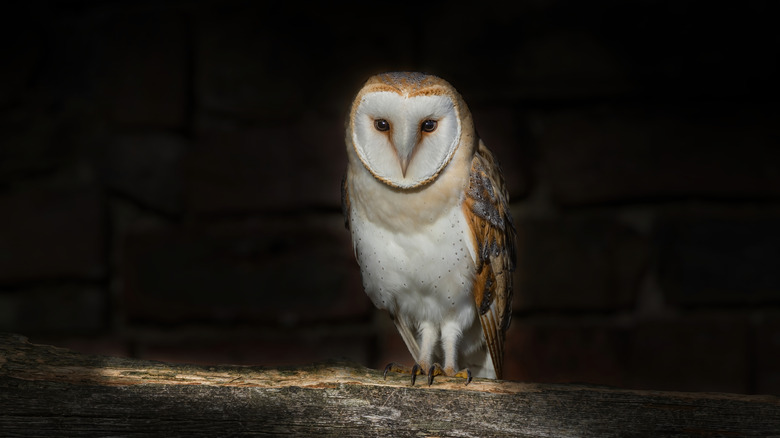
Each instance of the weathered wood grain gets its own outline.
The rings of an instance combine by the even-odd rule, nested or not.
[[[591,437],[623,436],[780,436],[780,398],[772,396],[750,396],[729,394],[640,391],[577,385],[548,385],[478,379],[466,387],[460,379],[441,378],[431,386],[408,387],[408,376],[393,375],[384,382],[380,372],[349,363],[332,363],[290,368],[176,365],[151,361],[82,355],[59,348],[31,344],[22,336],[0,334],[0,435],[6,437],[48,436],[285,436],[455,436],[462,437],[517,436]]]

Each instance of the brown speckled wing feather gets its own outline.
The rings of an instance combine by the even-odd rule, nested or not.
[[[480,140],[479,147],[472,161],[469,183],[463,205],[464,212],[472,232],[476,251],[476,271],[473,292],[483,331],[498,379],[502,378],[503,350],[505,333],[511,321],[512,277],[516,262],[515,231],[508,205],[508,195],[500,169],[492,154]]]

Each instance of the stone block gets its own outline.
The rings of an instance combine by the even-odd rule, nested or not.
[[[749,370],[750,356],[748,347],[749,325],[745,318],[724,313],[712,315],[694,315],[678,318],[649,321],[637,325],[631,345],[628,386],[639,389],[747,393],[749,389]]]
[[[3,134],[3,146],[0,150],[0,183],[9,184],[29,176],[50,173],[67,159],[69,154],[68,147],[54,140],[58,137],[59,123],[53,115],[36,113],[32,110],[17,112],[15,119],[9,122],[7,118],[0,121],[0,129]]]
[[[758,3],[736,7],[724,4],[701,8],[689,3],[684,6],[659,2],[580,2],[563,0],[526,2],[502,6],[499,14],[490,3],[440,10],[441,19],[422,27],[422,47],[438,47],[426,53],[421,62],[426,69],[446,73],[465,90],[494,98],[571,99],[621,96],[664,97],[681,96],[692,97],[753,96],[778,95],[772,78],[778,71],[777,62],[764,54],[771,52],[774,39],[768,6]],[[738,32],[722,33],[723,23]],[[442,35],[446,35],[448,44],[440,44]]]
[[[646,239],[633,230],[607,217],[570,216],[562,219],[523,219],[515,221],[518,231],[518,262],[515,274],[514,307],[520,311],[600,311],[626,309],[633,305],[641,278],[647,267],[649,259],[649,250]]]
[[[98,47],[100,76],[99,87],[100,98],[108,119],[121,126],[141,126],[183,129],[188,117],[188,106],[193,104],[188,87],[192,87],[191,54],[191,32],[184,13],[171,10],[157,9],[140,12],[120,9],[110,16],[94,32],[101,37]]]
[[[754,386],[751,391],[758,394],[770,394],[780,396],[780,316],[775,312],[767,312],[767,314],[761,316],[758,321],[754,324],[755,336],[754,340],[755,368],[754,372],[755,378]]]
[[[528,319],[515,318],[508,332],[505,347],[505,379],[544,383],[581,383],[624,386],[628,379],[626,367],[627,352],[630,344],[630,330],[603,323],[558,319],[554,320]]]
[[[195,48],[196,92],[201,109],[206,113],[227,115],[245,121],[275,121],[292,119],[312,110],[338,117],[341,123],[356,92],[369,75],[388,70],[409,70],[416,46],[414,20],[397,20],[393,15],[371,14],[372,26],[355,26],[367,18],[365,9],[326,4],[310,4],[303,8],[296,4],[221,3],[199,9],[197,14]],[[384,24],[392,26],[393,32],[387,32]]]
[[[343,122],[312,117],[293,123],[268,127],[240,128],[225,126],[208,126],[199,131],[195,145],[186,160],[186,197],[188,207],[197,213],[222,214],[276,210],[291,210],[307,207],[341,208],[341,183],[346,167]]]
[[[0,136],[2,143],[0,150],[0,185],[13,185],[19,182],[48,177],[76,185],[94,181],[92,163],[94,151],[102,145],[105,123],[95,96],[99,81],[96,66],[99,62],[95,43],[101,39],[94,31],[93,23],[78,25],[54,12],[57,6],[40,4],[28,10],[35,16],[29,23],[16,22],[19,31],[13,31],[9,43],[11,47],[10,59],[3,64],[14,68],[3,68],[4,84],[13,86],[8,102],[2,103],[0,122]],[[8,13],[8,17],[15,17],[13,13]]]
[[[673,199],[699,197],[728,199],[741,198],[761,198],[780,195],[780,151],[776,146],[780,133],[778,113],[757,105],[739,107],[689,104],[685,105],[648,107],[625,107],[611,106],[538,112],[530,116],[542,165],[546,169],[554,199],[564,205],[587,205],[603,203],[634,202],[649,199]]]
[[[422,46],[438,48],[434,51],[428,51],[421,62],[423,69],[437,72],[456,86],[466,97],[467,102],[502,100],[586,97],[624,92],[631,89],[617,53],[601,35],[580,26],[561,25],[561,11],[556,9],[551,1],[532,4],[518,4],[502,8],[500,15],[489,5],[470,5],[468,13],[459,8],[452,8],[442,12],[444,18],[425,25],[421,30]],[[594,13],[574,5],[567,5],[589,15]],[[448,35],[448,45],[439,44],[443,35]],[[463,32],[452,32],[451,29],[468,29]]]
[[[299,112],[306,104],[306,87],[302,86],[309,74],[305,51],[301,51],[303,40],[296,38],[286,38],[270,6],[259,4],[249,5],[227,5],[217,9],[207,8],[196,17],[195,58],[195,90],[199,104],[206,111],[231,115],[243,119],[276,119],[288,117]]]
[[[102,164],[102,172],[109,188],[139,204],[169,214],[179,214],[183,208],[184,190],[184,161],[189,145],[185,139],[178,135],[161,132],[147,132],[114,136],[114,141],[109,144],[104,152]]]
[[[507,335],[506,358],[507,378],[538,382],[575,382],[607,385],[637,389],[683,391],[710,391],[744,393],[749,391],[749,365],[750,361],[748,320],[739,316],[723,313],[711,315],[693,315],[684,317],[641,321],[630,325],[615,322],[558,317],[515,319]]]
[[[109,320],[107,305],[107,293],[98,287],[66,285],[9,290],[0,292],[0,331],[26,334],[48,334],[71,335],[104,330]]]
[[[661,288],[667,300],[674,304],[686,306],[743,305],[780,302],[780,226],[780,213],[763,208],[686,208],[668,212],[660,217],[654,232],[654,241],[658,249],[658,277]]]
[[[7,42],[3,47],[4,67],[0,69],[0,108],[9,108],[14,106],[24,99],[27,89],[27,85],[34,73],[36,65],[40,61],[43,50],[45,29],[49,23],[39,12],[35,11],[35,7],[28,4],[10,5],[4,16],[5,20],[0,23],[0,38]],[[5,66],[14,66],[11,69]]]
[[[106,271],[104,202],[100,194],[91,188],[68,189],[46,188],[34,188],[7,192],[0,196],[0,247],[0,284],[9,284],[64,279],[82,279],[93,280],[102,278]]]
[[[358,320],[366,318],[370,303],[362,291],[358,269],[341,215],[319,215],[315,216],[238,221],[211,225],[192,225],[181,228],[149,227],[128,234],[125,238],[121,277],[129,319],[175,323],[198,320],[221,322],[260,321],[270,324],[296,325],[300,322],[320,320]]]
[[[533,184],[532,174],[535,161],[528,132],[521,120],[521,115],[509,106],[488,105],[470,106],[478,134],[488,148],[492,151],[499,163],[510,195],[510,200],[515,200],[527,197]]]
[[[652,98],[681,96],[686,99],[695,98],[748,98],[763,99],[771,95],[778,96],[774,78],[778,70],[777,62],[766,55],[774,43],[768,3],[760,2],[737,5],[725,3],[713,4],[706,8],[691,2],[684,5],[660,2],[646,2],[602,3],[609,13],[595,5],[572,2],[558,8],[569,20],[559,20],[559,24],[565,26],[569,23],[592,23],[584,26],[588,32],[598,35],[610,45],[625,67],[626,75],[641,95]],[[722,32],[724,22],[735,32]],[[631,20],[621,19],[628,16],[635,17]],[[585,21],[584,17],[589,17],[594,21]]]

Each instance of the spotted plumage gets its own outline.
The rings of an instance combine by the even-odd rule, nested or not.
[[[505,335],[511,316],[512,272],[515,267],[515,233],[508,207],[508,197],[500,169],[491,153],[476,135],[470,111],[460,95],[449,83],[435,76],[403,72],[378,75],[369,79],[355,97],[348,119],[346,136],[348,167],[342,187],[343,208],[366,293],[378,308],[388,311],[414,359],[413,379],[420,369],[429,375],[429,383],[437,374],[501,378]]]

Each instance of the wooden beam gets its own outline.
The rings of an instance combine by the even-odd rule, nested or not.
[[[60,348],[30,344],[20,335],[0,334],[0,435],[17,437],[36,436],[204,436],[267,435],[364,437],[369,436],[553,436],[557,437],[652,436],[766,436],[780,434],[780,398],[773,396],[643,391],[579,385],[538,384],[477,379],[465,387],[462,379],[440,378],[430,387],[421,382],[410,388],[408,376],[391,375],[384,381],[380,372],[352,363],[331,363],[285,368],[180,365],[143,360],[84,355]]]

